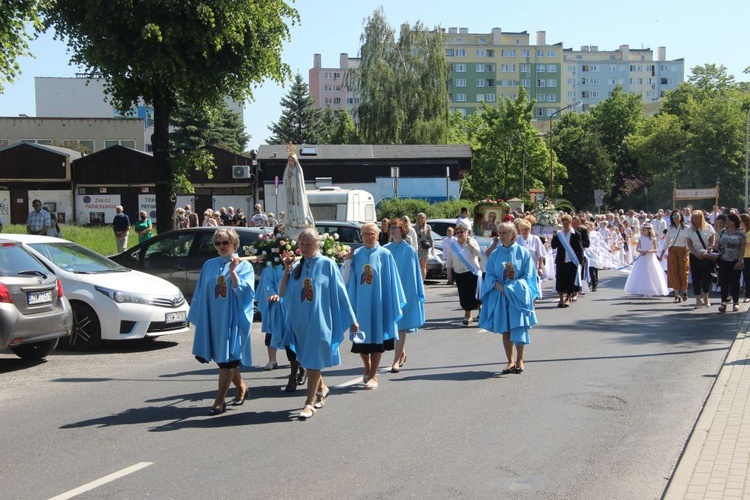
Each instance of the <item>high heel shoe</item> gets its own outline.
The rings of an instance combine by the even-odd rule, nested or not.
[[[216,407],[216,406],[212,407],[208,412],[208,416],[213,416],[221,414],[225,412],[226,410],[226,403],[223,403],[220,407]]]
[[[235,406],[242,406],[247,398],[249,394],[249,389],[247,386],[244,393],[241,398],[236,398],[232,401],[232,405]]]
[[[296,377],[297,385],[304,385],[307,381],[307,372],[304,368],[300,366]]]

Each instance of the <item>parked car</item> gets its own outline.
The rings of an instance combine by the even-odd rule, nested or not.
[[[187,315],[188,305],[183,295],[177,287],[160,278],[126,268],[99,254],[67,240],[52,237],[33,235],[3,234],[3,238],[21,243],[43,262],[49,271],[54,272],[62,282],[66,296],[70,302],[74,317],[73,333],[67,340],[68,347],[79,349],[94,348],[103,340],[126,340],[160,336],[188,331]]]
[[[339,237],[339,241],[355,249],[363,245],[362,233],[361,228],[363,224],[358,222],[326,220],[315,222],[316,227],[321,235],[326,233],[333,236],[337,234]]]
[[[63,286],[60,279],[46,268],[40,260],[21,244],[3,239],[0,243],[0,350],[10,350],[23,359],[32,360],[42,359],[55,350],[60,339],[71,335],[73,323],[73,314],[69,303],[63,294]]]
[[[447,236],[447,230],[449,226],[455,228],[456,223],[456,219],[431,219],[426,221],[430,226],[432,230],[443,237]],[[484,251],[492,244],[492,238],[480,237],[473,235],[471,236],[476,239],[479,244],[481,249]]]
[[[128,268],[141,271],[164,279],[178,287],[188,301],[192,298],[203,265],[207,260],[219,256],[213,244],[213,237],[216,227],[196,227],[161,233],[119,254],[109,257],[114,261]],[[243,248],[258,240],[261,234],[272,232],[272,228],[232,227],[237,231],[240,241],[240,247],[237,254],[241,257],[248,257]],[[260,274],[256,268],[256,284]]]
[[[427,278],[440,278],[446,276],[446,264],[442,256],[442,251],[443,237],[433,230],[431,232],[434,243],[435,252],[429,254],[427,265]]]

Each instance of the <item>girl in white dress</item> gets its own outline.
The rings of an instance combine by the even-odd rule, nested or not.
[[[644,224],[636,249],[638,256],[633,264],[631,272],[625,285],[625,294],[641,295],[645,297],[658,296],[663,296],[668,294],[667,283],[660,263],[656,255],[657,251],[657,243],[650,224]]]

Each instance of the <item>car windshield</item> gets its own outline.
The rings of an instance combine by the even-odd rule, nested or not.
[[[45,277],[49,272],[40,262],[29,253],[29,251],[18,245],[12,244],[4,244],[0,246],[0,277],[10,277],[22,275],[35,275],[40,274]]]
[[[129,272],[130,270],[97,253],[71,242],[55,242],[53,243],[33,243],[29,245],[39,253],[60,268],[66,271],[75,273],[88,274],[119,272]]]

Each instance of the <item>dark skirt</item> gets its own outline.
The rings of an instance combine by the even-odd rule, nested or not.
[[[556,291],[561,294],[573,294],[576,290],[575,281],[578,268],[575,264],[571,262],[556,264]]]
[[[351,353],[365,354],[380,353],[387,351],[391,351],[395,349],[395,339],[388,339],[390,340],[385,340],[383,344],[354,343],[352,344]]]
[[[454,273],[453,277],[456,284],[459,296],[460,305],[463,310],[466,311],[476,310],[481,303],[476,297],[476,290],[478,278],[474,273],[468,272],[463,273]]]

